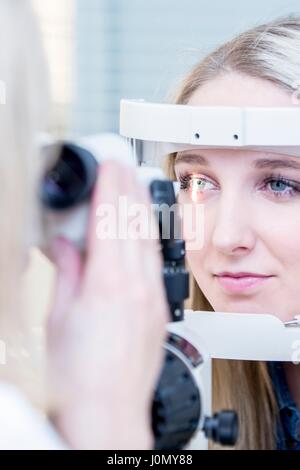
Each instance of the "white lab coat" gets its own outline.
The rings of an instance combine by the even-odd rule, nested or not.
[[[66,444],[60,436],[45,417],[33,407],[27,399],[13,386],[0,382],[0,450],[65,450],[68,448]]]

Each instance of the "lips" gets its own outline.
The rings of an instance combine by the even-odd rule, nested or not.
[[[247,291],[254,287],[258,287],[267,282],[269,279],[274,277],[274,276],[255,273],[245,272],[229,273],[231,272],[222,272],[215,275],[216,279],[225,290],[229,292],[238,292]]]
[[[235,273],[229,272],[222,272],[218,274],[216,274],[216,276],[227,277],[239,278],[242,277],[270,277],[267,275],[254,273],[248,272],[239,272]]]

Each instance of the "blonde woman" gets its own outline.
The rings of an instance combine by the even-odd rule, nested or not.
[[[300,277],[300,159],[268,153],[218,148],[179,152],[168,157],[168,173],[181,182],[180,202],[191,203],[191,190],[197,193],[197,201],[205,206],[205,239],[203,249],[188,253],[188,262],[193,277],[192,308],[196,310],[212,310],[228,312],[271,313],[285,321],[299,313],[300,303],[299,287]],[[215,50],[200,62],[183,81],[175,103],[196,106],[297,106],[297,82],[300,77],[300,17],[290,16],[251,29]],[[239,414],[241,431],[237,449],[300,449],[300,367],[292,364],[227,361],[213,361],[213,403],[215,408],[235,408]]]
[[[127,195],[132,202],[149,205],[148,195],[140,187],[131,171],[115,163],[103,164],[94,198],[89,227],[87,257],[84,263],[73,245],[64,239],[56,240],[52,248],[53,258],[57,265],[58,274],[54,305],[49,318],[48,339],[48,355],[49,371],[47,392],[53,426],[43,419],[21,392],[27,388],[27,369],[23,346],[26,342],[22,304],[20,296],[20,278],[26,262],[28,247],[32,241],[38,224],[37,195],[43,166],[36,147],[37,131],[45,130],[47,108],[43,56],[35,22],[27,0],[0,0],[0,75],[1,83],[0,130],[1,153],[0,160],[0,203],[1,225],[0,262],[0,326],[1,352],[6,347],[6,360],[0,363],[0,449],[50,449],[69,448],[116,449],[151,448],[153,439],[150,420],[150,413],[153,391],[161,367],[167,310],[161,279],[161,263],[155,241],[99,241],[96,237],[96,208],[101,202],[116,205],[120,194]]]

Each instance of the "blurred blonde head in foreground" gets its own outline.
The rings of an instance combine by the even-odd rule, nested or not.
[[[0,338],[2,347],[5,351],[5,364],[0,365],[0,380],[9,380],[25,386],[29,385],[24,364],[30,352],[26,350],[26,310],[22,302],[20,277],[26,265],[29,245],[36,230],[38,205],[37,198],[37,188],[41,165],[39,159],[36,140],[38,132],[46,128],[48,96],[47,76],[38,28],[28,0],[0,0],[0,137],[1,147],[0,170],[1,177],[0,194],[1,229],[0,260]]]

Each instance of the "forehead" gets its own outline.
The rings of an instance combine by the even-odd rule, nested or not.
[[[292,92],[287,91],[269,80],[258,78],[235,72],[229,72],[221,75],[199,87],[190,98],[187,104],[193,106],[209,106],[266,107],[270,106],[283,107],[288,107],[295,106],[292,96]],[[182,162],[189,163],[211,164],[222,162],[230,163],[232,160],[236,164],[256,166],[256,160],[261,160],[257,167],[264,168],[281,168],[284,166],[297,168],[300,164],[300,158],[264,152],[252,151],[241,149],[203,149],[199,150],[182,152],[178,153],[175,162],[176,165]],[[243,157],[242,160],[237,157]]]
[[[294,106],[292,97],[292,93],[282,88],[278,85],[268,80],[253,77],[235,72],[231,72],[222,75],[204,84],[196,90],[190,98],[187,104],[194,106],[229,106],[246,107],[274,106],[279,107]]]

